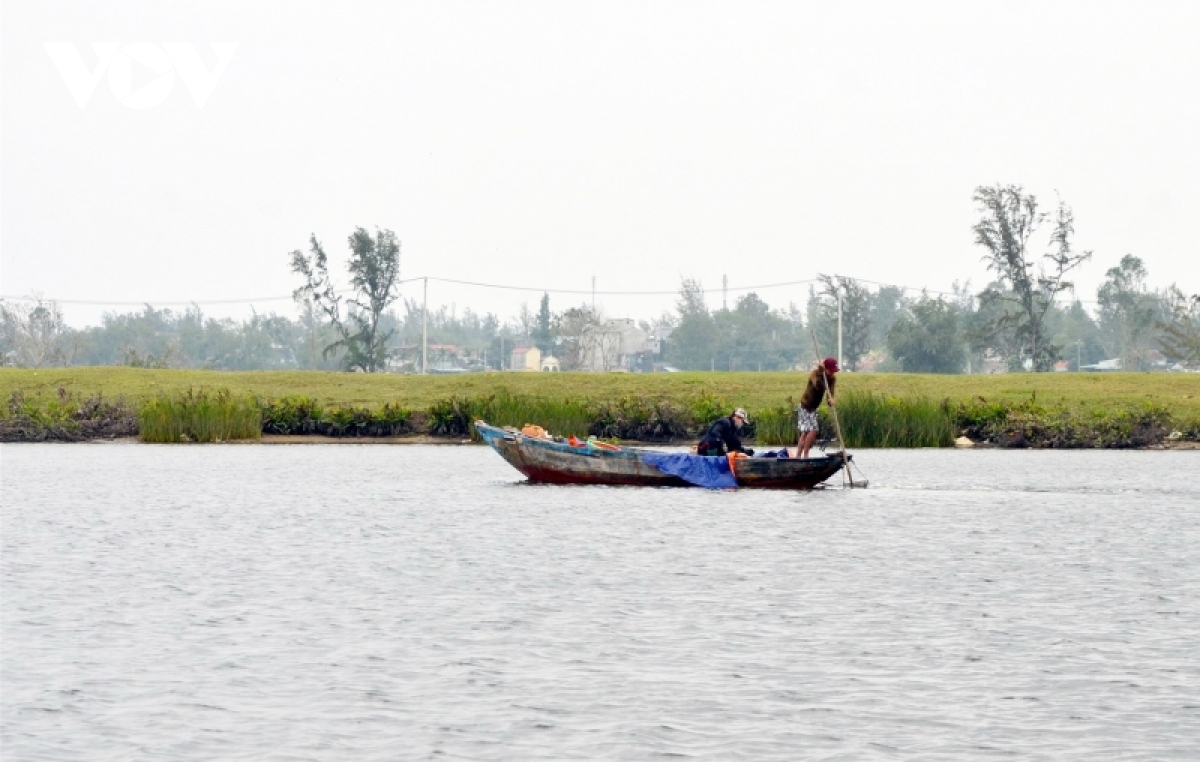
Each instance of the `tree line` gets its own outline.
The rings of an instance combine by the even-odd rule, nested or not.
[[[660,363],[682,369],[764,371],[806,367],[814,358],[813,335],[823,355],[836,353],[840,301],[842,354],[846,367],[884,371],[955,373],[981,370],[986,362],[1013,370],[1047,371],[1064,359],[1071,368],[1116,358],[1128,370],[1148,369],[1155,355],[1190,368],[1200,367],[1200,295],[1187,295],[1176,286],[1152,290],[1144,260],[1128,253],[1107,270],[1091,311],[1076,297],[1069,275],[1094,255],[1074,250],[1074,213],[1061,199],[1049,211],[1020,186],[981,186],[973,194],[978,218],[972,230],[992,280],[981,291],[956,283],[951,294],[910,293],[896,286],[878,286],[836,275],[820,275],[801,305],[771,306],[754,292],[739,297],[731,308],[710,309],[701,282],[684,278],[674,310],[638,324],[661,347]],[[228,369],[418,370],[423,329],[428,335],[430,363],[453,362],[465,369],[504,369],[514,346],[534,346],[558,358],[564,371],[584,368],[608,320],[603,311],[585,303],[555,312],[546,293],[534,311],[526,303],[510,318],[442,305],[424,315],[421,301],[400,294],[400,243],[393,231],[356,229],[348,238],[348,291],[336,289],[324,245],[311,235],[307,253],[297,250],[288,254],[288,264],[301,283],[294,292],[296,316],[257,313],[242,321],[206,317],[197,305],[180,311],[147,307],[135,312],[105,314],[99,326],[73,330],[53,301],[0,304],[0,362],[8,366],[115,365]]]

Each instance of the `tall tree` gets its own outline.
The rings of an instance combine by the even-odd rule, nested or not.
[[[981,308],[997,307],[994,320],[980,329],[985,333],[1013,335],[1023,355],[1031,360],[1033,371],[1048,371],[1057,357],[1059,348],[1052,345],[1045,331],[1045,318],[1059,294],[1074,287],[1064,276],[1092,256],[1091,252],[1075,253],[1070,246],[1074,231],[1074,218],[1071,209],[1060,200],[1054,212],[1049,252],[1038,258],[1031,250],[1032,238],[1050,215],[1040,211],[1036,197],[1015,185],[993,187],[981,186],[976,189],[974,199],[980,218],[973,228],[976,243],[986,250],[983,260],[998,279],[1001,287],[990,287],[980,295]],[[1015,309],[1003,308],[1006,303]]]
[[[699,281],[692,279],[684,279],[681,284],[680,295],[677,305],[679,324],[673,331],[667,360],[686,369],[709,369],[715,365],[717,346],[717,334],[715,322],[707,307],[702,287]]]
[[[34,368],[47,366],[71,364],[79,347],[78,333],[66,325],[58,302],[38,298],[29,306],[0,303],[0,364]]]
[[[375,237],[363,228],[357,228],[348,238],[351,254],[348,265],[354,296],[346,301],[349,308],[343,318],[341,307],[341,297],[337,294],[328,270],[328,257],[314,234],[310,238],[311,259],[298,250],[291,252],[291,269],[304,278],[304,284],[293,292],[296,301],[310,299],[321,309],[340,337],[323,349],[325,357],[339,349],[345,350],[344,363],[346,368],[375,373],[385,367],[387,359],[387,342],[393,330],[380,331],[380,320],[386,308],[396,299],[399,273],[400,246],[393,231],[377,229]]]
[[[550,308],[550,303],[548,293],[544,293],[541,299],[532,336],[538,349],[544,356],[552,354],[554,349],[554,337],[552,329],[552,322],[553,318]]]
[[[1095,363],[1108,357],[1101,341],[1100,331],[1094,319],[1083,306],[1080,300],[1076,299],[1061,312],[1059,328],[1054,341],[1061,345],[1070,370],[1077,371],[1083,365]]]
[[[1107,270],[1105,280],[1099,288],[1097,294],[1100,311],[1101,328],[1108,340],[1110,351],[1120,356],[1123,370],[1141,370],[1145,363],[1146,354],[1150,347],[1149,336],[1157,321],[1158,304],[1154,295],[1149,292],[1146,283],[1148,273],[1142,260],[1134,255],[1126,254],[1117,266]]]
[[[522,302],[519,311],[513,318],[517,334],[521,337],[528,339],[532,339],[537,326],[536,315],[530,310],[527,302]]]
[[[584,304],[577,308],[569,308],[559,315],[555,321],[554,331],[561,341],[559,358],[562,370],[581,370],[591,366],[600,347],[602,336],[603,317],[588,305]]]
[[[889,331],[887,340],[889,352],[899,363],[905,372],[940,373],[957,373],[962,371],[966,358],[965,348],[959,333],[959,316],[955,306],[940,298],[932,300],[924,293],[919,301],[912,305],[908,313],[896,320]]]
[[[816,302],[814,320],[822,352],[833,356],[837,351],[838,298],[841,297],[842,331],[842,360],[847,367],[854,367],[870,349],[871,327],[871,293],[859,282],[851,278],[821,275],[819,281],[821,285],[820,297]]]
[[[911,300],[904,296],[904,289],[896,286],[882,286],[870,297],[870,334],[868,342],[870,349],[883,348],[886,344],[888,334],[892,325],[905,314]]]
[[[1195,368],[1200,367],[1200,295],[1192,295],[1189,299],[1177,286],[1172,285],[1167,292],[1171,313],[1170,318],[1162,322],[1163,335],[1161,341],[1164,352],[1169,359]]]

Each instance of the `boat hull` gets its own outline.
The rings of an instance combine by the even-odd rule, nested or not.
[[[615,451],[575,446],[550,440],[530,438],[514,431],[497,428],[482,422],[476,422],[476,428],[482,438],[511,465],[533,482],[553,484],[594,484],[667,487],[694,486],[680,478],[663,473],[642,459],[646,451],[636,448],[624,448]],[[734,474],[739,487],[774,489],[810,489],[836,474],[844,466],[840,453],[806,460],[762,458],[738,459],[734,464]]]

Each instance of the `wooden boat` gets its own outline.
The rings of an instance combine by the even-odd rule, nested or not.
[[[579,447],[552,439],[529,437],[514,429],[501,429],[476,420],[475,425],[481,437],[511,465],[534,482],[558,484],[595,484],[651,486],[693,486],[679,477],[666,474],[644,461],[645,454],[656,451],[629,447],[606,449],[586,445]],[[731,461],[738,486],[746,488],[810,489],[828,479],[842,469],[844,463],[840,452],[821,457],[805,459],[743,458]]]

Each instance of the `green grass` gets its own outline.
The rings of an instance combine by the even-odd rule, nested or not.
[[[259,416],[259,430],[266,433],[383,436],[416,433],[458,437],[472,435],[471,421],[479,417],[501,426],[540,425],[555,434],[660,441],[692,439],[703,426],[739,405],[749,410],[760,446],[795,443],[795,401],[803,390],[804,373],[559,374],[499,373],[427,377],[318,372],[231,372],[97,367],[31,370],[0,369],[0,393],[22,401],[22,420],[40,426],[29,411],[44,408],[50,417],[65,398],[92,396],[139,408],[143,439],[150,441],[213,441],[252,436],[253,411]],[[953,376],[902,374],[844,374],[840,379],[838,408],[848,447],[946,446],[962,430],[1014,446],[1131,446],[1154,441],[1157,429],[1180,430],[1191,440],[1200,436],[1200,374],[1092,374],[1062,373]]]
[[[22,369],[0,368],[0,399],[6,399],[13,389],[22,389],[27,396],[54,395],[60,386],[73,393],[140,402],[193,388],[227,389],[235,396],[272,400],[288,397],[307,397],[322,404],[378,407],[390,402],[410,410],[427,410],[432,403],[452,397],[481,399],[490,395],[565,400],[616,400],[627,396],[690,401],[706,397],[746,408],[752,415],[786,404],[788,397],[799,398],[806,376],[797,372],[753,373],[590,374],[584,373],[493,373],[456,376],[423,376],[322,372],[162,370],[116,367],[78,368]],[[1034,399],[1039,403],[1102,408],[1152,402],[1183,418],[1200,419],[1200,374],[1094,373],[1003,374],[995,375],[845,374],[838,379],[843,391],[867,392],[898,397],[921,397],[958,403],[982,397],[991,402],[1014,404]]]
[[[162,443],[193,442],[200,443],[261,438],[262,418],[259,406],[251,399],[235,397],[224,390],[213,393],[189,390],[183,393],[161,396],[142,404],[138,412],[140,438],[146,442]]]

